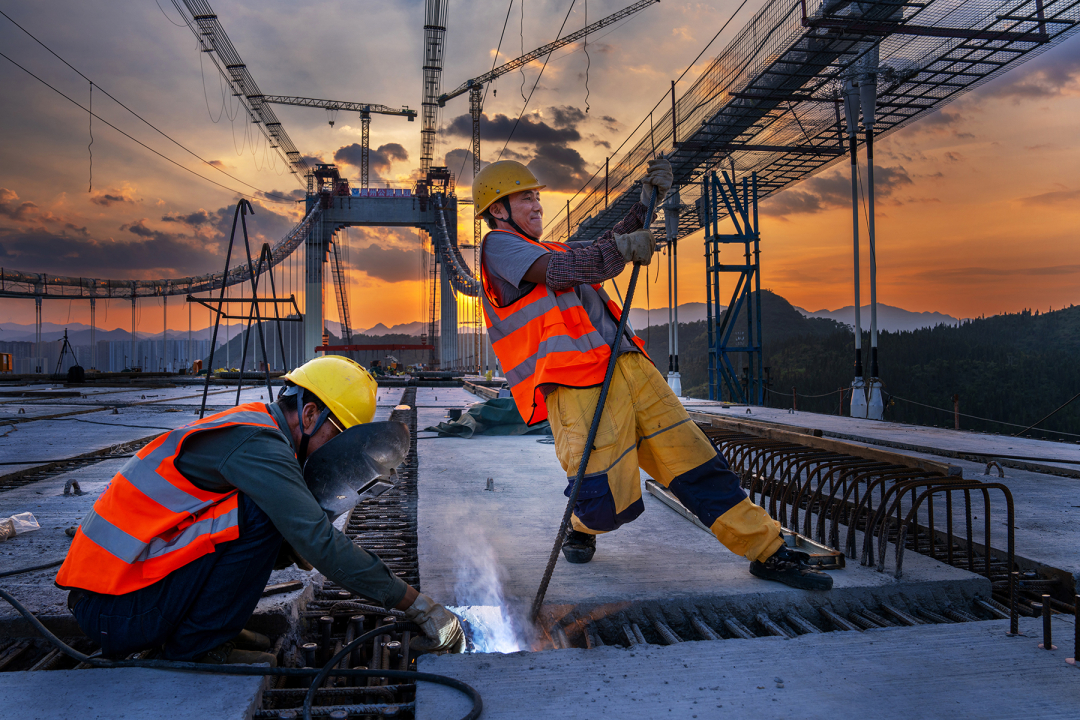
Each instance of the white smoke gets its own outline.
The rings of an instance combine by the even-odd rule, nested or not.
[[[469,633],[476,652],[510,653],[520,651],[524,643],[520,632],[509,611],[499,575],[499,564],[494,550],[483,529],[468,522],[459,523],[460,531],[453,535],[456,544],[455,555],[459,562],[456,568],[455,594],[460,606],[448,608],[467,622]]]

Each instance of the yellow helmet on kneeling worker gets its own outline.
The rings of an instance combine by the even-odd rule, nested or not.
[[[309,361],[285,375],[284,379],[313,393],[329,408],[335,418],[343,424],[344,429],[371,421],[375,412],[377,383],[368,371],[358,363],[344,356],[326,355]]]

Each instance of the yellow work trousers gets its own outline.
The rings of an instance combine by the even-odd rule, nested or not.
[[[781,546],[780,525],[746,496],[735,473],[693,421],[652,363],[642,353],[624,353],[619,357],[572,519],[574,530],[594,534],[608,532],[638,517],[644,509],[639,467],[674,493],[714,534],[731,551],[752,560],[766,560]],[[558,457],[568,477],[567,498],[571,492],[601,389],[559,387],[547,396],[546,402]]]

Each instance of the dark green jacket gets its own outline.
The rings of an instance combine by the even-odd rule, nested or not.
[[[404,596],[407,585],[376,556],[361,548],[333,526],[307,487],[293,447],[291,435],[282,410],[275,404],[267,406],[281,431],[249,426],[235,426],[196,434],[184,444],[176,461],[177,470],[199,488],[214,492],[225,492],[235,488],[247,495],[264,511],[294,550],[328,578],[345,588],[392,609]]]

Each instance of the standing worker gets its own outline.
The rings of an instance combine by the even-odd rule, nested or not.
[[[175,429],[155,439],[124,465],[83,520],[55,582],[69,591],[68,605],[86,636],[101,645],[103,657],[117,659],[138,651],[156,648],[164,659],[213,663],[277,663],[266,637],[244,629],[279,558],[282,566],[308,561],[336,584],[388,607],[400,609],[424,631],[413,643],[418,651],[464,650],[464,633],[456,616],[394,575],[378,557],[363,550],[336,528],[307,485],[302,470],[304,460],[350,427],[370,422],[375,412],[376,383],[362,366],[341,356],[319,357],[290,372],[275,404],[247,403]]]
[[[558,457],[568,476],[567,498],[571,493],[601,389],[623,309],[607,295],[600,283],[618,276],[628,261],[648,265],[656,247],[646,214],[655,187],[658,207],[674,181],[670,163],[661,157],[650,161],[642,184],[641,199],[617,225],[594,242],[542,243],[543,215],[539,191],[545,187],[523,164],[506,160],[488,165],[473,180],[475,215],[484,218],[491,230],[482,242],[481,273],[485,316],[492,347],[500,361],[520,413],[529,426],[549,419]],[[749,499],[723,458],[692,420],[644,351],[644,343],[628,329],[627,336],[620,339],[616,368],[562,553],[572,563],[588,563],[595,553],[596,536],[636,519],[643,511],[639,466],[678,497],[731,551],[749,558],[751,574],[804,589],[828,590],[833,578],[808,566],[808,555],[789,549],[783,542],[780,525]]]

